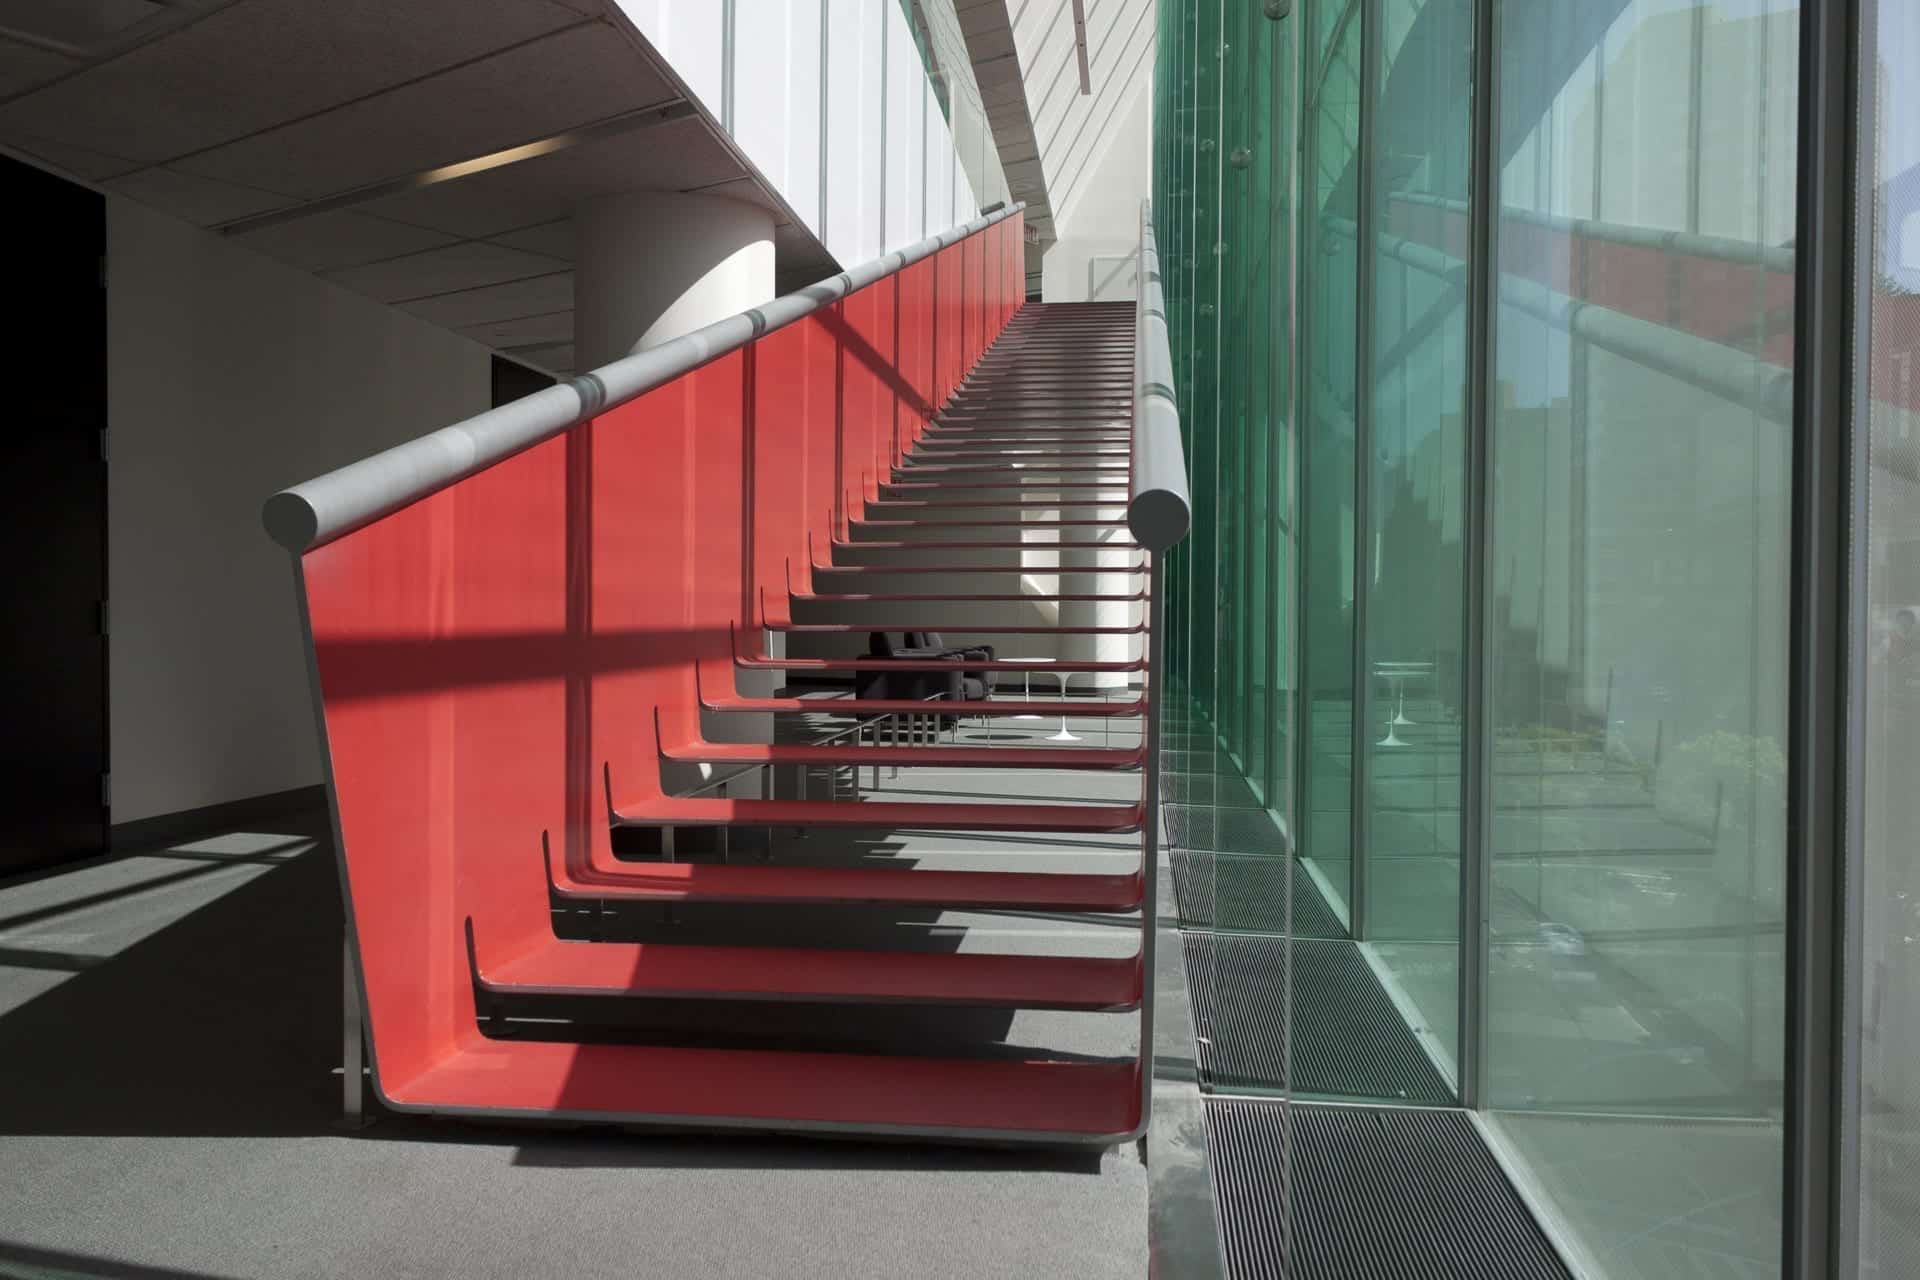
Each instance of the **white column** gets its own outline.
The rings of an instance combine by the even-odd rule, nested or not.
[[[772,214],[761,207],[726,198],[665,192],[635,192],[599,198],[584,205],[575,213],[575,320],[576,368],[586,372],[637,349],[654,346],[774,298],[774,227]]]
[[[1123,569],[1140,559],[1142,553],[1126,549],[1132,538],[1123,526],[1106,530],[1072,530],[1074,541],[1086,540],[1102,544],[1097,548],[1064,553],[1058,589],[1061,594],[1124,594],[1145,580],[1143,575],[1091,572],[1095,569]],[[1138,635],[1062,636],[1062,658],[1117,663],[1138,660],[1144,648]],[[1127,627],[1139,625],[1142,615],[1138,604],[1122,601],[1074,601],[1060,605],[1060,623],[1067,626]],[[1121,672],[1104,672],[1075,677],[1075,686],[1083,690],[1123,688],[1138,675]],[[1124,515],[1124,503],[1068,509],[1074,519],[1096,514],[1099,519]]]
[[[637,192],[604,197],[584,204],[575,214],[575,322],[576,368],[584,372],[773,300],[775,259],[772,214],[763,208],[726,198],[663,192]],[[714,741],[771,742],[774,727],[772,715],[705,716],[705,736]],[[711,766],[668,766],[662,780],[671,788],[696,785],[713,774]],[[770,695],[779,678],[774,671],[740,672],[739,689],[749,696]],[[760,775],[754,771],[729,784],[727,794],[745,799],[761,796]]]

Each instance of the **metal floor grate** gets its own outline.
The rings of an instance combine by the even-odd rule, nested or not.
[[[1382,1280],[1571,1280],[1569,1272],[1515,1193],[1465,1114],[1459,1111],[1325,1106],[1274,1101],[1210,1098],[1206,1102],[1209,1151],[1228,1273],[1235,1280],[1363,1278]],[[1290,1239],[1282,1234],[1283,1143],[1291,1140],[1292,1216]]]
[[[1445,1105],[1455,1098],[1355,944],[1347,941],[1300,939],[1293,942],[1292,1089],[1296,1093]],[[1188,932],[1183,939],[1203,1083],[1216,1090],[1287,1088],[1283,1039],[1289,946],[1286,937]]]
[[[1346,930],[1298,860],[1284,855],[1237,855],[1174,850],[1168,854],[1183,927],[1274,933],[1285,933],[1286,917],[1285,885],[1290,866],[1293,880],[1292,925],[1295,936],[1310,938],[1346,938]]]

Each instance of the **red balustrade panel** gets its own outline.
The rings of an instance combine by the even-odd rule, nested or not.
[[[909,413],[900,444],[903,453],[922,437],[935,412],[938,403],[934,383],[932,263],[924,259],[905,268],[899,275],[901,294],[901,328],[899,368],[910,396]]]
[[[358,946],[377,1084],[389,1095],[478,1037],[460,925],[469,913],[486,916],[490,927],[520,935],[545,924],[545,891],[537,854],[542,831],[564,831],[571,795],[584,781],[569,775],[569,683],[584,668],[583,635],[570,631],[567,539],[569,455],[577,436],[547,442],[306,555],[303,576],[320,687],[351,935]]]
[[[783,608],[788,562],[804,573],[810,539],[823,555],[837,492],[859,498],[915,439],[1018,302],[966,319],[985,294],[968,271],[1012,218],[647,394],[302,556],[299,570],[311,632],[350,928],[363,978],[376,1084],[391,1103],[424,1107],[551,1108],[564,1092],[572,1048],[490,1042],[478,1032],[465,924],[496,964],[551,936],[543,842],[570,871],[616,875],[606,806],[646,800],[664,793],[653,716],[680,739],[698,730],[695,663],[728,670],[730,628],[754,623],[762,589]],[[456,1076],[460,1098],[439,1096]]]

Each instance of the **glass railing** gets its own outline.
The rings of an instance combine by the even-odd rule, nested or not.
[[[926,72],[945,115],[960,162],[983,209],[1011,200],[995,139],[953,0],[898,0],[906,14]]]

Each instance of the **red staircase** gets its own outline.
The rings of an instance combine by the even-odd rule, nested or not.
[[[731,321],[274,497],[268,527],[296,552],[356,979],[379,1098],[398,1111],[1104,1144],[1145,1127],[1150,865],[1122,874],[920,869],[876,859],[853,842],[861,831],[1140,833],[1151,797],[1136,787],[1124,803],[1080,803],[1067,773],[1056,801],[714,795],[676,783],[692,770],[1010,769],[1144,775],[1145,730],[1111,746],[983,745],[966,736],[1015,716],[1092,717],[1139,730],[1150,702],[1143,688],[1030,701],[1004,682],[1038,673],[1144,684],[1148,557],[1127,532],[1136,308],[1022,304],[1022,222],[1016,209],[854,273],[835,299],[781,299],[744,328]],[[982,1052],[830,1052],[654,1034],[632,1043],[563,1029],[637,1007],[751,1011],[772,1004],[1034,1010],[1143,1021],[1131,1061]],[[769,945],[752,920],[900,909],[1142,914],[1142,946],[1131,957],[983,954]],[[767,682],[874,672],[996,673],[1002,692],[969,700],[851,699]],[[806,860],[675,858],[672,836],[695,828],[807,830]],[[939,631],[950,649],[993,643],[1004,657],[870,658],[866,636],[874,631]],[[749,912],[722,944],[672,942],[674,911]],[[910,732],[807,741],[803,728],[825,711]],[[653,939],[607,940],[601,922],[625,909],[657,913]],[[535,1034],[503,1010],[563,1001]],[[561,928],[580,915],[595,922],[584,939]],[[650,853],[621,847],[637,829]]]

